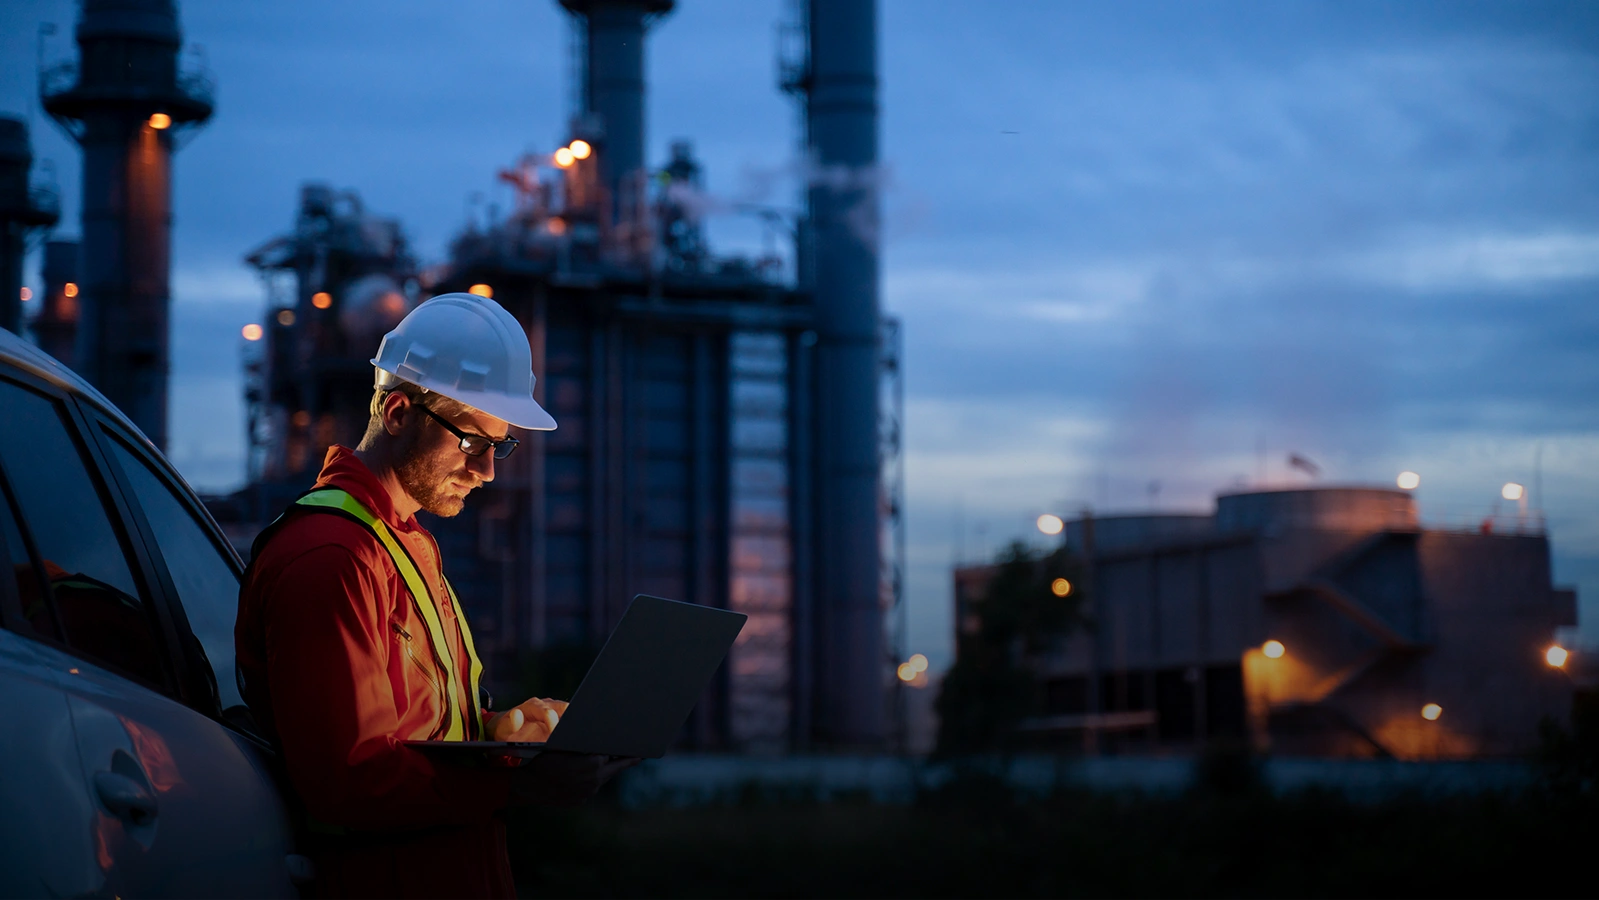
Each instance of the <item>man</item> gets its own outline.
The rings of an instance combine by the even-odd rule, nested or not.
[[[420,510],[447,517],[459,514],[470,491],[495,477],[495,463],[517,447],[508,427],[551,431],[556,423],[533,399],[530,347],[517,322],[492,299],[450,293],[422,303],[385,337],[375,360],[376,384],[367,431],[356,450],[332,446],[314,487],[258,538],[241,592],[236,642],[245,698],[258,722],[280,746],[287,773],[304,808],[319,896],[514,896],[499,811],[513,804],[580,802],[631,761],[548,752],[522,767],[464,767],[442,762],[403,745],[406,740],[545,740],[566,706],[557,700],[533,699],[498,715],[481,708],[478,683],[481,669],[466,621],[444,574],[438,546],[414,516]]]

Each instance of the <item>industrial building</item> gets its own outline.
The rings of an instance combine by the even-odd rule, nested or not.
[[[742,611],[750,617],[719,682],[696,710],[684,738],[689,747],[764,751],[885,746],[894,724],[892,627],[899,595],[898,392],[897,331],[879,312],[876,236],[860,226],[877,220],[876,5],[868,0],[816,0],[796,6],[790,27],[804,50],[782,65],[782,84],[803,106],[805,128],[798,153],[816,171],[797,222],[770,210],[765,217],[794,240],[793,276],[780,259],[720,258],[709,248],[697,210],[701,170],[687,141],[656,165],[646,158],[644,56],[648,29],[673,10],[672,0],[560,0],[574,25],[578,101],[565,145],[510,161],[497,178],[515,189],[515,208],[474,223],[455,238],[448,261],[426,266],[409,251],[401,223],[367,211],[355,192],[307,184],[293,228],[247,257],[269,287],[268,307],[247,354],[251,485],[210,505],[241,547],[313,479],[330,443],[356,444],[367,421],[374,355],[382,335],[426,297],[458,290],[491,296],[524,323],[532,349],[537,399],[558,421],[558,430],[528,439],[453,520],[430,519],[496,690],[509,688],[530,651],[593,647],[607,635],[634,594],[646,593]]]
[[[1094,752],[1187,751],[1215,738],[1247,739],[1259,750],[1273,753],[1411,759],[1486,757],[1522,754],[1537,748],[1542,718],[1569,719],[1574,689],[1555,630],[1576,624],[1576,592],[1551,585],[1549,542],[1538,516],[1490,518],[1468,532],[1422,527],[1411,494],[1405,490],[1328,487],[1223,494],[1211,515],[1084,516],[1065,523],[1064,544],[1084,567],[1079,597],[1091,624],[1058,640],[1052,650],[1033,662],[1044,707],[1020,727],[1035,742],[1058,749]],[[973,627],[991,568],[977,565],[954,572],[957,630]]]
[[[24,119],[6,116],[0,118],[0,327],[19,334],[21,330],[23,302],[26,297],[23,284],[23,262],[30,243],[55,225],[59,218],[59,200],[52,185],[35,182],[32,175],[33,158],[28,126]]]

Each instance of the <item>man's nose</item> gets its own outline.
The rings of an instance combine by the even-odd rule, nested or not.
[[[495,474],[495,461],[492,449],[477,456],[468,456],[467,461],[467,468],[483,482],[490,482],[494,480]]]

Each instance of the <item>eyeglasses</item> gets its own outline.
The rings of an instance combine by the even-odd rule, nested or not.
[[[519,441],[513,437],[507,437],[501,440],[495,440],[486,436],[465,432],[420,403],[413,404],[459,439],[461,451],[469,456],[479,456],[492,448],[496,460],[504,460],[519,446]]]

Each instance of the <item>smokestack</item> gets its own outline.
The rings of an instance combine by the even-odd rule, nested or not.
[[[76,34],[81,63],[54,67],[41,73],[41,97],[44,107],[83,148],[82,267],[76,369],[128,415],[159,448],[166,445],[171,207],[171,158],[177,134],[206,122],[213,110],[209,77],[203,73],[180,73],[177,59],[182,42],[174,0],[84,0]]]
[[[636,175],[645,168],[644,93],[644,37],[649,25],[672,10],[676,0],[559,0],[563,8],[584,20],[585,46],[581,80],[583,114],[590,125],[599,127],[598,158],[601,180],[610,195],[608,215],[615,222],[619,205],[634,191],[642,190],[642,179]]]
[[[884,739],[886,651],[880,590],[880,517],[878,423],[879,317],[876,172],[878,139],[875,0],[809,0],[809,68],[805,79],[807,139],[813,162],[823,170],[808,192],[812,283],[817,311],[817,394],[819,475],[816,517],[818,564],[815,720],[818,740],[837,745],[876,745]]]
[[[32,326],[36,342],[41,349],[68,367],[75,368],[75,346],[80,306],[78,278],[78,243],[74,241],[49,241],[45,245],[42,273],[44,284],[44,295],[41,309]]]
[[[23,261],[29,236],[37,230],[53,226],[59,218],[55,195],[48,191],[30,188],[29,174],[33,159],[27,124],[20,118],[0,117],[0,327],[20,334],[22,327],[21,293],[23,286]]]

